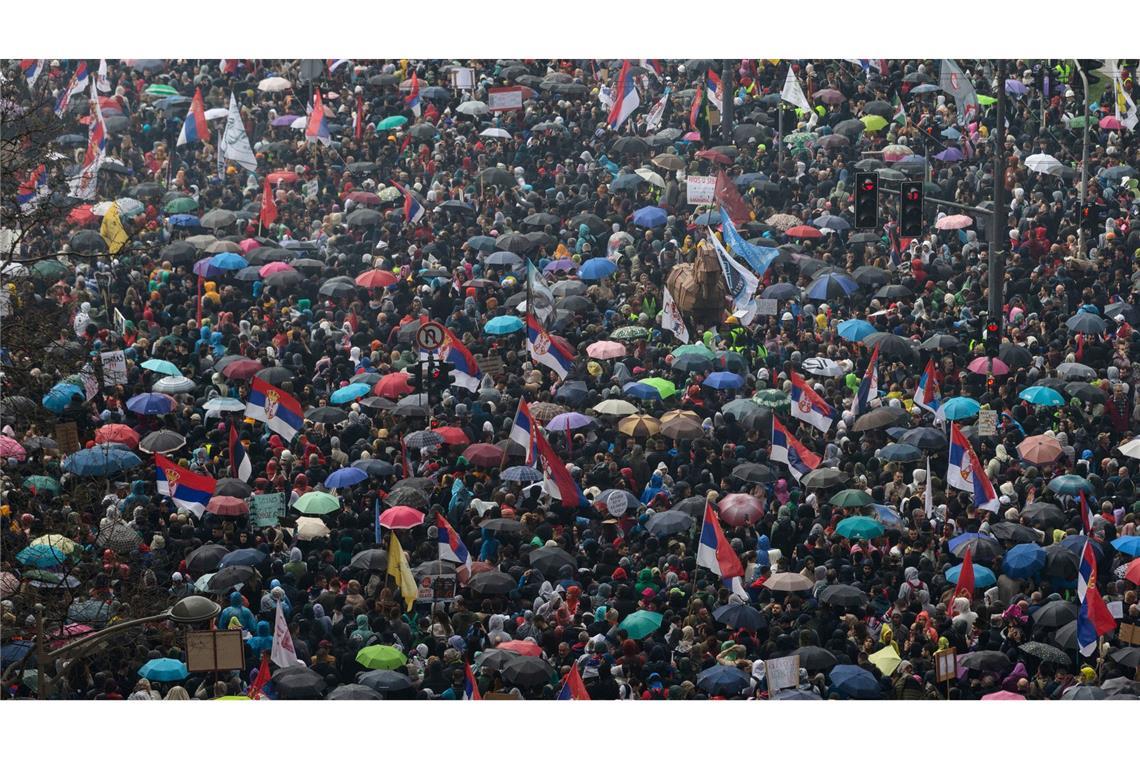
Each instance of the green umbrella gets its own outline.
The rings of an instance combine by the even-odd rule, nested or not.
[[[651,378],[640,381],[642,384],[649,385],[657,389],[662,399],[666,399],[676,394],[676,387],[673,382],[660,378]]]
[[[398,128],[407,123],[408,119],[402,115],[388,116],[382,120],[377,124],[376,128],[378,131],[393,130]]]
[[[182,377],[183,373],[172,363],[166,360],[154,359],[150,359],[142,363],[142,368],[161,374],[176,377]]]
[[[829,503],[835,506],[846,508],[856,507],[856,508],[865,506],[871,503],[871,498],[866,492],[856,489],[844,489],[830,498]]]
[[[852,540],[871,539],[882,535],[885,531],[883,524],[869,517],[858,516],[847,518],[839,522],[836,528],[836,533]]]
[[[386,645],[374,645],[362,648],[357,654],[356,660],[361,666],[370,670],[394,670],[406,664],[407,660],[406,656],[394,647]]]
[[[198,209],[198,201],[191,197],[180,197],[172,200],[165,205],[164,211],[169,214],[176,214],[189,213]]]
[[[774,389],[767,389],[757,392],[753,397],[753,401],[760,405],[776,410],[785,410],[790,408],[790,400],[787,394],[782,391]]]
[[[327,493],[316,491],[310,491],[302,496],[294,503],[293,508],[303,514],[317,516],[332,513],[341,507],[338,499]]]
[[[26,478],[23,482],[23,487],[29,490],[33,490],[37,492],[48,491],[57,494],[61,494],[61,486],[59,482],[52,477],[40,475],[33,475]]]
[[[982,94],[977,94],[976,97],[979,104],[987,106],[992,105],[996,103],[996,99],[990,96]]]
[[[715,357],[715,353],[701,342],[697,344],[688,344],[680,346],[672,351],[674,357],[679,357],[689,355],[694,355],[704,359],[711,360]]]
[[[1086,116],[1077,116],[1069,119],[1068,125],[1070,129],[1082,129],[1086,127],[1087,121]]]
[[[171,96],[176,96],[180,95],[179,91],[169,85],[157,84],[152,84],[146,88],[145,92],[146,94],[160,97]]]
[[[56,260],[52,259],[46,259],[35,263],[32,267],[32,271],[34,275],[49,279],[56,278],[66,275],[68,272],[68,268]]]
[[[865,131],[870,132],[875,132],[885,128],[888,124],[887,120],[880,116],[872,114],[863,117],[862,121],[865,126]]]
[[[639,339],[647,336],[649,331],[645,328],[637,325],[627,325],[615,329],[610,335],[610,337],[619,340]]]
[[[619,628],[626,631],[632,639],[638,640],[646,637],[656,632],[662,623],[663,617],[660,613],[651,612],[646,610],[639,610],[630,614],[619,624]]]

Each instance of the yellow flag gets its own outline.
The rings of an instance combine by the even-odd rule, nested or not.
[[[103,218],[100,230],[100,234],[106,243],[111,254],[117,254],[128,241],[128,235],[121,222],[119,210],[116,203],[111,203],[109,208]]]
[[[395,533],[390,535],[388,567],[386,572],[395,579],[406,604],[407,609],[411,609],[418,595],[418,587]]]

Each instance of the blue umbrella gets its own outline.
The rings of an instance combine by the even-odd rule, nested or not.
[[[850,319],[839,322],[838,329],[838,333],[842,339],[852,342],[858,342],[867,336],[877,331],[876,328],[866,321],[861,319]]]
[[[974,563],[974,570],[975,588],[985,588],[996,584],[996,578],[991,570],[981,565]],[[946,578],[948,582],[957,584],[962,565],[960,564],[953,567],[946,572]]]
[[[168,96],[157,100],[152,103],[152,107],[156,110],[169,110],[174,106],[190,103],[192,98],[180,95]]]
[[[27,640],[22,640],[6,644],[0,649],[0,667],[5,669],[11,665],[23,661],[35,646],[34,642]]]
[[[237,253],[229,252],[225,252],[214,255],[212,261],[213,266],[223,270],[239,270],[244,268],[249,265],[246,259]]]
[[[513,333],[523,329],[523,322],[519,318],[507,315],[493,318],[486,323],[484,327],[484,332],[493,335],[503,335]]]
[[[894,529],[900,529],[904,527],[904,523],[900,515],[894,509],[889,506],[880,504],[873,504],[876,511],[876,516],[886,527]]]
[[[486,257],[485,264],[496,266],[515,266],[523,263],[523,259],[515,253],[508,251],[497,250]]]
[[[367,394],[372,389],[369,385],[362,383],[352,383],[344,387],[339,388],[331,394],[330,399],[334,404],[340,404],[353,401]]]
[[[1003,560],[1002,569],[1005,574],[1014,579],[1029,578],[1036,576],[1045,566],[1047,556],[1045,550],[1036,544],[1030,543],[1023,543],[1015,546],[1008,551]]]
[[[192,268],[193,273],[198,276],[204,278],[212,278],[221,275],[224,270],[214,265],[213,257],[208,257],[195,263]]]
[[[160,415],[172,412],[177,405],[173,398],[164,394],[151,392],[137,395],[127,400],[127,408],[134,413],[142,415]]]
[[[856,665],[837,665],[829,672],[828,677],[832,685],[832,690],[847,698],[854,699],[877,699],[881,697],[881,690],[877,679],[868,671]]]
[[[956,397],[944,402],[941,408],[946,419],[951,420],[956,420],[967,419],[976,416],[980,409],[980,403],[973,399],[968,397]]]
[[[721,214],[719,210],[710,210],[697,215],[694,220],[694,224],[702,226],[714,226],[721,223],[722,219]]]
[[[56,547],[45,544],[38,544],[26,547],[16,555],[16,559],[23,565],[39,568],[52,568],[60,565],[66,560],[66,555]]]
[[[597,257],[588,260],[582,264],[579,270],[579,278],[582,280],[598,280],[611,275],[617,270],[617,265],[605,258]]]
[[[77,475],[91,477],[105,477],[114,475],[141,465],[142,461],[135,453],[129,450],[108,445],[98,445],[88,449],[84,449],[67,456],[62,463],[62,468],[66,471]]]
[[[793,283],[787,282],[780,282],[769,286],[762,291],[761,296],[766,299],[785,300],[797,300],[800,296],[800,291]]]
[[[168,222],[174,227],[193,228],[200,227],[200,220],[197,216],[190,214],[176,214],[168,217]]]
[[[505,481],[514,482],[536,482],[543,479],[543,474],[537,469],[530,466],[523,465],[510,467],[500,473],[500,479]]]
[[[811,299],[824,301],[834,298],[840,298],[845,297],[858,290],[858,284],[848,275],[829,272],[812,281],[805,290],[805,295]]]
[[[659,207],[649,206],[634,211],[633,220],[636,225],[649,228],[664,226],[667,221],[667,215],[665,211]]]
[[[851,224],[841,217],[829,214],[825,214],[810,221],[810,224],[818,228],[826,228],[838,231],[843,231],[851,229]]]
[[[913,462],[922,459],[922,452],[916,447],[909,444],[893,443],[885,446],[879,450],[878,455],[879,459],[892,462]]]
[[[640,399],[647,400],[651,399],[660,400],[661,396],[658,390],[652,386],[637,382],[631,382],[623,386],[623,392],[628,396]]]
[[[1064,399],[1060,393],[1054,389],[1044,386],[1030,386],[1019,393],[1017,397],[1034,405],[1041,406],[1045,406],[1060,407],[1065,405]]]
[[[631,173],[618,175],[610,184],[610,189],[615,192],[635,189],[637,186],[645,181],[640,175]]]
[[[734,389],[743,387],[745,383],[744,378],[737,374],[732,372],[721,371],[711,373],[702,384],[715,389]]]
[[[1083,535],[1072,535],[1065,538],[1060,542],[1062,547],[1066,549],[1078,557],[1082,556],[1087,537]],[[1095,555],[1099,558],[1104,553],[1098,541],[1089,541]]]
[[[698,674],[697,687],[708,694],[729,696],[741,694],[751,683],[750,676],[739,668],[722,665],[717,665],[702,671]]]
[[[256,549],[239,549],[228,553],[221,558],[220,567],[225,567],[238,565],[255,567],[261,565],[267,558],[266,554]]]
[[[367,479],[369,475],[363,470],[352,466],[339,469],[331,473],[324,481],[324,485],[329,488],[337,488],[350,487]]]
[[[159,682],[168,682],[179,681],[187,678],[189,674],[185,664],[172,658],[156,658],[145,663],[138,671],[138,675],[149,680]]]
[[[86,398],[84,389],[72,384],[64,383],[59,383],[50,389],[48,393],[42,397],[42,405],[49,410],[57,414],[61,414],[66,408],[74,395],[78,395],[82,399]]]
[[[1122,536],[1111,542],[1112,546],[1122,553],[1134,556],[1140,556],[1140,536]]]
[[[961,133],[957,129],[953,127],[949,127],[941,132],[941,136],[948,139],[952,140],[956,140],[961,137]]]

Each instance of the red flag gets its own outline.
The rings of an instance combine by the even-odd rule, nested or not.
[[[958,580],[952,597],[950,601],[951,609],[947,611],[948,616],[953,616],[953,603],[955,599],[961,596],[966,597],[972,601],[975,581],[971,549],[967,548],[962,564]]]
[[[247,696],[252,700],[256,700],[264,698],[262,691],[270,679],[269,658],[268,653],[263,651],[260,665],[258,673],[255,679],[249,688]]]
[[[714,191],[714,197],[721,206],[723,211],[727,211],[733,223],[739,227],[750,220],[749,210],[743,199],[723,170],[718,173]]]
[[[589,701],[590,697],[579,672],[576,664],[572,664],[569,672],[563,681],[563,684],[557,696],[557,700],[580,700]]]
[[[268,180],[264,183],[263,197],[261,207],[259,220],[260,224],[267,227],[275,221],[278,215],[277,208],[272,189]]]

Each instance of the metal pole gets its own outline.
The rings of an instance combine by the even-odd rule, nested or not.
[[[784,158],[783,123],[783,117],[784,105],[782,101],[777,105],[778,129],[778,152],[777,179],[782,169]]]
[[[1081,178],[1079,188],[1079,201],[1081,209],[1085,206],[1086,199],[1088,176],[1089,131],[1087,123],[1089,111],[1088,83],[1086,75],[1078,60],[1074,60],[1075,67],[1082,80],[1082,98],[1083,108],[1081,116],[1082,120],[1082,129],[1084,133],[1081,167]],[[1078,225],[1078,256],[1083,257],[1085,253],[1085,231],[1083,225]],[[1080,215],[1078,211],[1078,221],[1080,221]]]
[[[731,144],[732,138],[734,107],[733,95],[734,87],[734,68],[730,59],[722,60],[721,77],[722,116],[721,127],[722,140],[726,144]]]
[[[988,266],[988,319],[1001,321],[1003,303],[1004,259],[1004,251],[1008,213],[1004,208],[1005,202],[1004,174],[1005,170],[1005,87],[1007,64],[1006,59],[998,59],[998,65],[996,99],[996,114],[993,173],[994,189],[993,197],[994,211],[991,220],[992,224]]]

